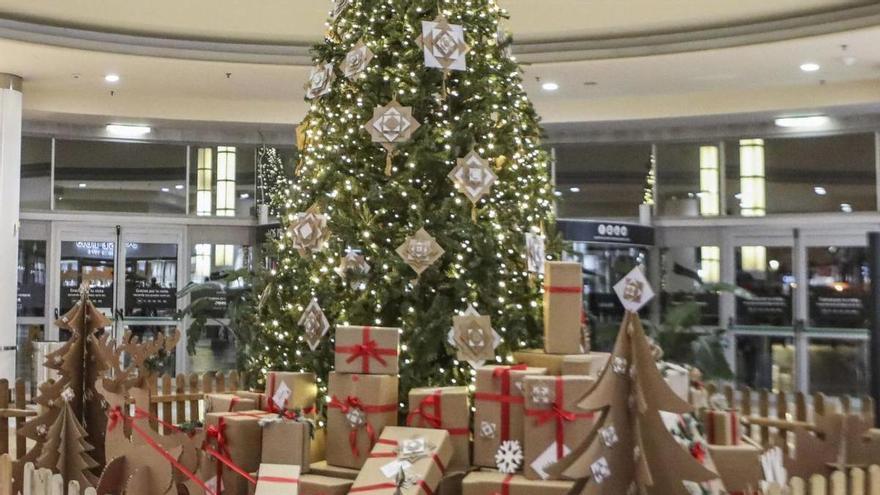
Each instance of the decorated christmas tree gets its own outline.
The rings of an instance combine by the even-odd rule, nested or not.
[[[464,354],[480,354],[482,346],[491,346],[502,361],[513,349],[540,345],[541,280],[535,272],[542,268],[553,195],[546,154],[540,147],[539,119],[526,96],[519,67],[509,53],[510,38],[500,26],[507,13],[492,0],[461,2],[429,0],[336,0],[323,43],[314,48],[314,67],[305,92],[311,108],[297,130],[301,154],[291,186],[275,198],[285,233],[269,250],[275,261],[271,282],[260,300],[261,328],[249,352],[252,374],[260,377],[268,370],[310,369],[325,377],[332,363],[333,327],[344,324],[401,327],[401,395],[416,386],[471,383],[471,368],[456,357],[460,345],[474,346]],[[489,318],[501,341],[446,340],[454,317],[469,309]]]
[[[597,419],[586,441],[549,470],[552,474],[580,481],[578,493],[585,495],[616,495],[634,493],[649,495],[689,495],[683,481],[704,482],[718,478],[717,474],[702,465],[687,449],[683,448],[667,429],[660,412],[682,414],[692,412],[692,407],[673,392],[658,370],[650,344],[637,313],[653,294],[638,266],[614,287],[626,311],[611,358],[595,386],[577,403],[579,410],[597,413]]]

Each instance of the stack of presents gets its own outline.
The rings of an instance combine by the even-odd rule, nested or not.
[[[584,441],[594,420],[591,415],[575,411],[574,404],[595,382],[610,355],[590,352],[582,317],[582,279],[580,263],[547,263],[545,279],[545,349],[516,352],[512,365],[487,365],[476,369],[475,391],[464,386],[415,388],[409,392],[407,416],[398,416],[404,404],[398,394],[398,355],[400,330],[396,328],[345,326],[336,327],[335,370],[329,376],[326,426],[317,428],[315,403],[317,394],[316,378],[312,373],[270,372],[266,378],[266,393],[213,394],[206,397],[206,432],[211,462],[202,462],[199,475],[213,491],[229,495],[327,495],[351,493],[382,494],[568,494],[574,483],[553,478],[544,470]]]

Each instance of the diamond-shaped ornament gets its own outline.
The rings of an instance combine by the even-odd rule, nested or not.
[[[422,228],[414,235],[409,237],[397,248],[397,252],[410,267],[419,275],[439,259],[445,251],[443,249],[427,231]]]
[[[351,428],[358,428],[366,424],[366,415],[364,411],[360,408],[352,407],[346,414],[346,420]]]
[[[374,55],[372,51],[360,40],[347,54],[341,66],[341,70],[346,78],[352,79],[367,68]]]
[[[479,432],[481,438],[494,439],[497,433],[497,425],[491,422],[483,420],[480,425]]]
[[[545,384],[538,384],[531,387],[530,396],[532,403],[537,404],[549,404],[553,403],[555,399],[554,395],[555,395],[549,386]]]
[[[591,469],[592,477],[596,484],[601,484],[605,480],[611,476],[611,472],[609,464],[605,457],[601,457],[591,465]]]
[[[464,38],[464,30],[462,25],[449,24],[446,18],[441,15],[433,21],[422,21],[422,35],[416,40],[424,53],[424,60],[427,67],[438,68],[447,71],[453,70],[462,71],[467,69],[466,55],[470,49]]]
[[[331,63],[315,65],[310,74],[309,78],[305,86],[306,92],[307,99],[314,99],[329,93],[332,88],[332,83],[335,79],[335,74]]]
[[[626,310],[630,312],[636,312],[654,297],[654,292],[647,280],[641,268],[637,266],[614,286],[614,290]]]
[[[600,429],[599,432],[603,443],[606,447],[610,448],[614,446],[619,440],[616,430],[614,426],[609,426]]]
[[[475,151],[471,151],[468,155],[463,158],[457,160],[457,165],[448,175],[458,190],[467,196],[474,204],[478,203],[482,196],[488,193],[493,185],[496,181],[497,177],[489,165],[489,162],[481,157]]]
[[[305,212],[295,214],[288,228],[288,233],[291,238],[293,248],[297,250],[302,257],[309,253],[322,251],[325,247],[330,234],[327,224],[327,216],[318,212],[318,208],[314,206]]]
[[[501,341],[501,336],[491,327],[491,316],[481,314],[470,304],[463,314],[453,316],[453,326],[448,335],[448,342],[457,349],[457,359],[470,363],[472,367],[477,368],[483,365],[486,361],[495,359],[495,350]]]
[[[305,329],[305,339],[311,350],[315,350],[324,336],[328,332],[330,325],[323,311],[319,305],[317,299],[312,299],[297,323]]]
[[[359,275],[364,275],[370,272],[371,267],[363,255],[355,251],[348,251],[344,257],[340,260],[340,264],[333,270],[341,277],[346,278],[347,274],[351,273]]]
[[[422,125],[412,116],[412,107],[405,107],[394,99],[385,106],[375,106],[373,118],[364,126],[370,134],[374,143],[379,143],[389,151],[393,150],[396,145],[410,140],[413,132]]]

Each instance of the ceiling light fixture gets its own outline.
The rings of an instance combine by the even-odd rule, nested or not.
[[[162,187],[161,190],[163,192],[170,192],[170,189],[167,187]]]
[[[184,189],[184,185],[180,184],[176,184],[178,185],[175,185],[175,189],[178,190],[182,190]]]
[[[827,194],[827,190],[822,186],[814,186],[813,190],[815,194],[820,196],[824,196]]]
[[[120,76],[117,74],[112,73],[105,75],[104,80],[109,83],[115,83],[120,81]]]
[[[248,199],[250,197],[249,193],[241,193],[240,195],[240,199]]]
[[[122,137],[139,137],[148,134],[152,131],[151,127],[142,125],[111,124],[106,125],[106,131],[110,134]]]
[[[830,121],[829,117],[822,115],[814,115],[810,116],[806,116],[786,117],[775,119],[775,125],[779,127],[788,128],[815,128],[827,125]]]
[[[577,193],[580,192],[580,188],[578,187],[572,187],[568,190],[573,193]]]
[[[804,72],[814,72],[819,71],[821,67],[818,63],[811,62],[807,62],[800,65],[800,70]]]
[[[78,186],[80,188],[86,188],[87,186],[87,184],[85,183],[79,183]]]
[[[559,89],[559,85],[556,83],[551,81],[547,81],[542,84],[542,89],[549,92],[556,91]]]
[[[850,203],[842,203],[840,206],[842,212],[847,213],[852,213],[853,209]]]

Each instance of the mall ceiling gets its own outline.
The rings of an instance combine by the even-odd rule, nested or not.
[[[798,112],[833,106],[862,106],[880,101],[880,2],[844,0],[739,0],[733,3],[708,0],[501,0],[512,16],[508,24],[516,39],[515,53],[524,66],[529,92],[547,122],[575,122],[657,118],[745,112]],[[0,0],[0,71],[23,75],[28,118],[95,123],[110,119],[170,119],[287,124],[298,121],[305,110],[301,88],[308,70],[308,46],[320,39],[329,2],[322,0],[207,0],[128,2],[97,0]],[[553,94],[542,91],[537,79],[558,81],[561,89]],[[800,63],[819,62],[820,72],[801,73]],[[119,73],[122,81],[110,85],[102,79],[107,73]]]

